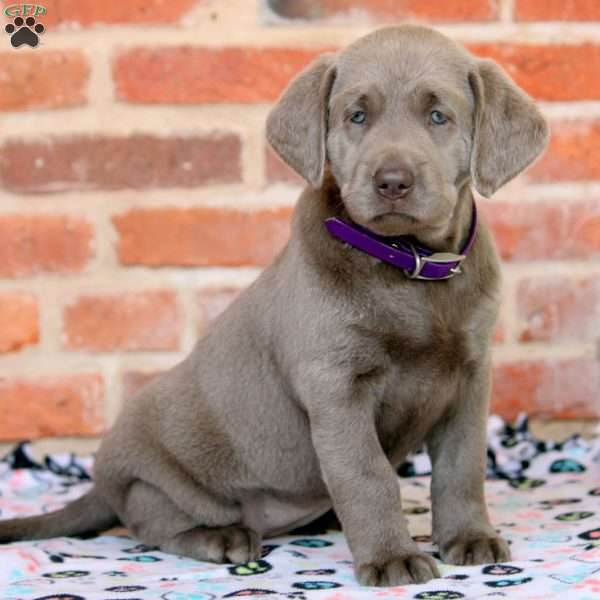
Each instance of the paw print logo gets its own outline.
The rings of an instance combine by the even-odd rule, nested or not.
[[[403,514],[412,515],[414,515],[425,514],[429,512],[429,508],[421,506],[415,506],[417,507],[412,507],[404,509],[403,510]]]
[[[296,574],[300,575],[313,576],[330,575],[335,573],[335,569],[309,569],[307,570],[302,570],[296,571]]]
[[[575,521],[585,519],[594,516],[594,512],[584,511],[574,511],[560,514],[555,517],[556,520],[563,521]]]
[[[71,578],[84,577],[90,575],[90,571],[67,570],[65,571],[61,571],[43,574],[42,576],[46,578],[53,579],[64,579]]]
[[[333,545],[332,542],[326,540],[320,539],[298,539],[290,542],[290,544],[302,547],[311,548],[321,548]]]
[[[30,16],[25,19],[17,15],[12,22],[5,26],[6,33],[10,35],[11,45],[16,48],[25,44],[35,48],[39,42],[39,35],[44,34],[45,28],[41,23],[37,23],[34,17]]]
[[[511,565],[497,564],[492,564],[483,568],[482,573],[490,575],[512,575],[520,573],[524,570],[523,569]]]
[[[499,580],[484,582],[486,586],[496,588],[500,588],[521,585],[532,581],[534,579],[531,577],[523,577],[523,578]]]
[[[426,591],[419,593],[415,596],[415,599],[422,600],[455,600],[466,597],[462,593],[454,591],[446,590],[436,590],[434,591]]]
[[[584,540],[591,541],[596,541],[600,542],[600,528],[596,528],[582,533],[578,535],[579,538]]]
[[[544,485],[547,482],[543,479],[531,479],[524,478],[520,479],[512,479],[508,482],[511,487],[520,491],[527,491]]]
[[[581,498],[559,498],[553,499],[543,500],[539,501],[541,510],[550,510],[554,508],[559,506],[571,504],[575,504],[581,502]]]
[[[263,560],[257,560],[233,566],[228,569],[231,574],[238,576],[251,576],[261,574],[271,570],[273,567],[267,562]]]
[[[298,582],[291,585],[293,588],[305,590],[327,590],[342,587],[342,584],[336,582],[324,581],[306,581],[302,582]]]
[[[571,459],[558,459],[553,462],[550,467],[550,473],[578,473],[586,471],[585,466]]]

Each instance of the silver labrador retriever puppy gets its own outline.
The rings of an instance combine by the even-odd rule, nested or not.
[[[432,461],[433,535],[444,561],[455,564],[476,564],[509,560],[509,548],[489,523],[483,492],[487,416],[490,387],[490,339],[499,303],[499,265],[489,232],[482,223],[476,230],[471,184],[486,197],[523,170],[546,146],[548,127],[533,103],[493,62],[476,59],[445,36],[424,27],[402,26],[377,30],[338,53],[321,57],[293,80],[267,119],[267,137],[277,153],[309,182],[294,213],[290,243],[269,267],[224,313],[186,359],[130,400],[98,450],[93,491],[56,513],[0,523],[0,542],[78,534],[123,523],[141,540],[169,552],[209,561],[242,562],[259,557],[261,540],[310,522],[334,507],[352,551],[358,580],[365,585],[392,585],[426,581],[439,575],[434,561],[417,547],[406,526],[395,469],[410,451],[426,442]]]

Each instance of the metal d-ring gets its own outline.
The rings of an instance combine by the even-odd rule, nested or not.
[[[409,243],[415,262],[415,266],[412,272],[403,271],[409,279],[431,280],[436,279],[442,280],[451,278],[455,275],[462,273],[461,262],[467,257],[464,255],[459,255],[447,252],[442,252],[434,253],[429,256],[423,256],[419,255],[414,245]],[[446,276],[435,278],[427,277],[420,275],[427,262],[432,263],[442,263],[455,262],[459,264],[451,268]]]
[[[418,253],[414,245],[409,243],[410,248],[413,254],[415,261],[415,267],[411,273],[405,272],[409,278],[413,279],[417,279],[420,275],[425,263],[422,258]]]

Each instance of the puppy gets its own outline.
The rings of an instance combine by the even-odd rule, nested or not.
[[[242,562],[259,557],[261,538],[278,535],[318,518],[333,507],[348,539],[358,580],[364,585],[395,585],[426,581],[439,575],[435,562],[412,541],[403,514],[395,469],[409,453],[425,442],[432,459],[433,536],[444,562],[463,565],[509,560],[509,548],[489,523],[484,497],[486,421],[490,391],[490,342],[499,300],[499,262],[486,226],[477,222],[471,186],[487,197],[529,165],[545,149],[548,127],[532,101],[492,62],[475,58],[443,35],[424,27],[402,26],[375,31],[340,52],[319,58],[292,81],[267,119],[267,137],[276,152],[309,183],[295,209],[290,242],[258,279],[226,310],[185,360],[131,399],[101,445],[95,465],[95,486],[89,493],[56,513],[0,522],[0,542],[80,534],[122,523],[140,540],[168,552],[215,562]]]

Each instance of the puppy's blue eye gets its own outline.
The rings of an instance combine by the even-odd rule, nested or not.
[[[431,122],[436,125],[442,125],[446,123],[447,123],[447,119],[445,115],[441,112],[437,110],[435,110],[430,113]]]
[[[350,119],[353,123],[358,124],[360,124],[364,123],[366,119],[366,115],[364,111],[357,111],[352,115]]]

